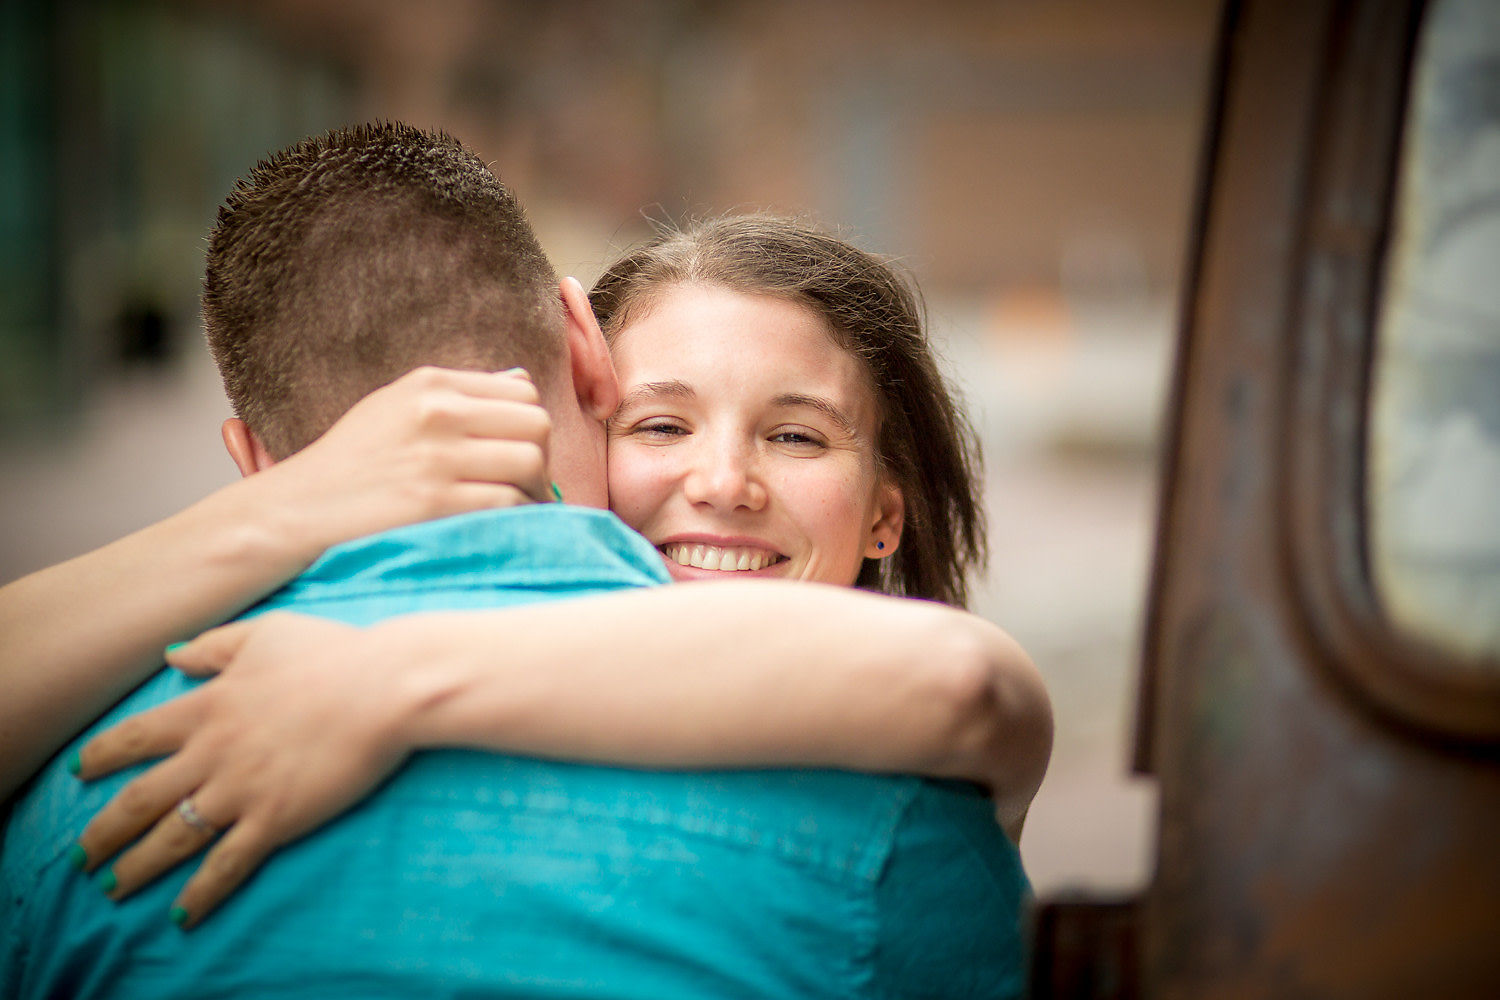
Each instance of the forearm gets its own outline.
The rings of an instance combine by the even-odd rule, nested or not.
[[[685,585],[495,611],[413,615],[363,629],[302,615],[278,613],[212,630],[172,654],[173,665],[192,674],[223,672],[219,678],[108,730],[84,747],[80,775],[86,780],[166,751],[173,756],[133,781],[86,829],[81,839],[86,858],[108,858],[140,830],[136,815],[163,816],[188,794],[231,829],[178,899],[196,921],[259,864],[267,850],[314,829],[366,794],[416,747],[459,746],[649,767],[819,766],[964,777],[989,784],[1001,825],[1014,838],[1045,766],[1052,723],[1045,693],[1024,653],[995,627],[948,607],[808,584],[762,582]],[[184,851],[159,838],[114,860],[116,899],[182,859]]]
[[[251,453],[241,457],[259,470],[172,518],[95,552],[0,588],[0,791],[6,796],[60,745],[161,663],[162,646],[216,624],[297,574],[332,544],[414,522],[524,502],[545,492],[548,424],[534,385],[524,375],[434,369],[423,367],[366,396],[317,441],[283,461],[264,464]]]
[[[52,753],[161,664],[162,648],[168,643],[190,637],[239,610],[299,572],[321,551],[322,542],[300,528],[287,504],[275,502],[261,482],[249,478],[228,486],[180,513],[93,552],[27,576],[0,589],[0,716],[0,796],[8,795]]]
[[[414,617],[379,626],[376,645],[389,662],[409,658],[423,666],[402,673],[399,696],[411,705],[401,738],[414,746],[461,745],[644,766],[807,765],[959,777],[984,783],[1002,796],[1020,793],[1029,802],[1050,748],[1051,719],[1045,691],[1024,652],[998,629],[972,616],[932,603],[887,598],[845,588],[762,582],[690,585],[486,613]]]

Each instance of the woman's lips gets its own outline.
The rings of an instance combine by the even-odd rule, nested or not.
[[[683,573],[682,577],[702,578],[703,573],[741,573],[752,574],[772,567],[786,559],[774,550],[754,546],[722,545],[694,542],[669,542],[658,546],[674,576],[678,576],[680,571],[698,570],[700,573]]]

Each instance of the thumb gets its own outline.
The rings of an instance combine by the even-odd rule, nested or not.
[[[250,635],[256,621],[249,620],[235,622],[209,630],[190,641],[168,646],[164,657],[167,664],[189,676],[202,677],[217,674],[233,659]]]

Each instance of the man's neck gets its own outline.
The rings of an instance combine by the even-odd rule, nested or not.
[[[567,503],[604,509],[608,507],[608,496],[606,466],[607,454],[607,439],[603,425],[583,413],[574,400],[571,405],[547,405],[553,422],[549,448],[549,467],[552,477]]]

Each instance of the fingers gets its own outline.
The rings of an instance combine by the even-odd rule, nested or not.
[[[172,908],[171,919],[187,930],[200,922],[262,865],[274,846],[268,834],[254,820],[247,818],[235,823],[206,855],[203,863],[183,887]]]
[[[389,387],[401,392],[419,392],[433,390],[450,390],[476,397],[535,403],[539,401],[536,388],[529,373],[520,368],[499,372],[487,372],[424,366],[410,371],[393,382]]]
[[[548,467],[551,421],[546,411],[537,405],[506,401],[484,400],[449,395],[442,398],[427,397],[419,404],[416,425],[429,443],[425,453],[423,474],[445,488],[453,483],[476,482],[513,485],[539,503],[552,500]]]
[[[128,718],[90,740],[79,752],[76,776],[81,780],[93,780],[132,765],[172,753],[180,748],[200,715],[200,699],[190,692],[184,696],[142,713]]]
[[[232,820],[228,806],[215,795],[215,786],[210,784],[187,795],[179,795],[140,840],[111,864],[112,877],[105,876],[105,887],[111,899],[121,900],[201,851],[213,841]],[[191,804],[185,816],[180,804],[185,800]]]
[[[464,433],[472,437],[529,443],[542,449],[544,457],[550,441],[551,420],[546,410],[537,404],[502,401],[466,401],[467,406],[456,414]]]
[[[549,502],[553,499],[545,450],[530,442],[471,439],[465,442],[456,458],[455,478],[461,483],[478,483],[513,486],[537,502]]]
[[[200,677],[216,674],[236,656],[256,625],[256,619],[235,622],[209,630],[191,641],[171,647],[164,658],[169,665],[190,676]]]
[[[551,424],[534,383],[523,374],[420,368],[362,399],[314,444],[279,466],[307,496],[299,508],[310,524],[310,534],[334,542],[420,520],[498,506],[511,506],[525,498],[544,503],[553,499],[547,467]],[[465,488],[471,483],[513,487],[519,494],[502,491],[485,493]],[[179,654],[171,662],[190,671],[207,669]]]
[[[144,887],[212,844],[202,863],[185,884],[168,916],[185,930],[197,925],[262,865],[276,845],[268,829],[251,817],[233,820],[230,807],[211,784],[176,799],[135,845],[119,856],[100,879],[107,896],[118,902]],[[89,856],[102,858],[107,847],[93,847],[115,834],[95,831],[92,823],[79,844],[88,844]],[[181,803],[190,802],[186,818]]]
[[[83,852],[83,869],[90,872],[158,822],[197,786],[200,776],[197,766],[177,755],[147,771],[124,786],[114,797],[86,826],[77,843]],[[168,817],[181,824],[181,818]]]
[[[435,513],[436,517],[449,516],[472,511],[490,509],[500,509],[530,504],[538,502],[536,498],[513,486],[484,483],[459,483],[445,492],[444,502]]]
[[[443,395],[424,398],[418,406],[416,422],[427,430],[467,437],[524,442],[546,449],[550,438],[551,422],[547,413],[539,404],[506,400],[482,399],[456,395]]]

